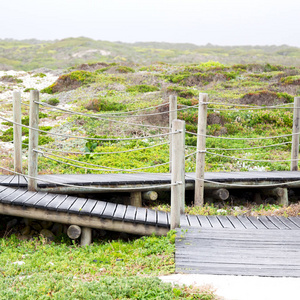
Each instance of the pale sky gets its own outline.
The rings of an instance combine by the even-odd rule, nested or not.
[[[28,39],[32,38],[50,40],[84,36],[99,40],[130,42],[147,41],[185,43],[193,43],[199,45],[210,43],[216,45],[280,45],[284,44],[300,47],[300,0],[295,0],[0,0],[0,38]]]

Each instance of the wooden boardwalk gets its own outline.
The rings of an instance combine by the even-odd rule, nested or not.
[[[46,192],[64,193],[68,194],[82,192],[87,193],[100,193],[103,187],[105,192],[109,189],[113,192],[116,188],[121,192],[123,187],[125,192],[131,188],[135,189],[140,188],[140,190],[147,190],[154,185],[165,185],[154,189],[156,190],[170,190],[171,174],[167,173],[136,173],[134,174],[71,174],[49,175],[38,175],[38,188]],[[296,171],[276,171],[272,172],[209,172],[205,173],[205,179],[211,182],[205,182],[205,188],[258,188],[262,185],[282,184],[285,187],[296,187],[300,188],[300,172]],[[16,187],[27,187],[27,181],[26,177],[17,175],[0,175],[0,185]],[[195,173],[186,173],[186,189],[190,190],[194,189],[194,181]],[[74,186],[63,186],[63,184],[72,185]]]
[[[254,217],[212,216],[181,216],[183,226],[177,230],[175,259],[176,267],[176,272],[183,273],[226,275],[250,275],[280,277],[300,277],[300,217],[267,217],[263,216],[258,218]]]

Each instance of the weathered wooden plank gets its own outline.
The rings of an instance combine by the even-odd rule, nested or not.
[[[66,212],[68,212],[69,209],[75,201],[76,201],[77,197],[70,196],[66,198],[57,209],[57,211]]]
[[[39,199],[41,200],[35,203],[35,207],[40,208],[45,208],[49,202],[50,203],[56,196],[55,194],[47,194],[46,196],[41,199]]]
[[[278,229],[283,230],[289,230],[291,229],[287,226],[277,218],[274,216],[267,216],[267,217],[271,223],[272,222]]]
[[[169,224],[168,220],[167,213],[166,213],[162,211],[157,211],[157,225],[164,226],[166,227],[170,225]]]
[[[123,220],[125,215],[126,209],[127,208],[126,205],[120,204],[118,204],[115,211],[113,218],[119,220]]]
[[[198,227],[199,229],[200,225],[199,221],[196,215],[188,215],[188,219],[190,224],[190,226],[194,227]]]
[[[218,218],[215,216],[207,216],[207,218],[211,224],[213,226],[211,227],[218,228],[223,228],[223,227],[220,222]]]
[[[84,205],[80,212],[81,215],[90,215],[94,208],[97,202],[97,200],[92,199],[88,199]]]
[[[16,205],[22,205],[37,193],[35,192],[28,191],[20,197],[16,198],[11,204]]]
[[[147,211],[146,209],[141,207],[137,207],[136,216],[135,222],[136,221],[138,223],[144,223],[146,220],[146,215]]]
[[[28,201],[23,202],[23,206],[30,207],[32,207],[39,201],[44,197],[48,194],[47,193],[39,192],[35,194],[32,197],[27,200]]]
[[[0,197],[2,198],[1,201],[2,203],[6,203],[10,204],[15,200],[21,196],[26,193],[26,190],[16,189],[18,190],[14,190],[13,193],[10,194],[5,196],[6,197]]]
[[[136,207],[132,206],[127,206],[126,212],[124,217],[124,221],[129,222],[133,222],[135,219],[136,211]]]
[[[294,223],[294,224],[300,228],[300,222],[299,217],[289,217],[288,219]]]
[[[91,213],[92,216],[102,217],[103,213],[104,210],[107,204],[107,202],[101,201],[97,201],[97,202],[93,209]]]
[[[147,209],[147,216],[146,220],[147,224],[156,225],[157,223],[157,215],[156,211],[151,209]]]
[[[259,217],[249,216],[248,218],[253,224],[257,229],[267,229],[267,228],[261,221],[260,223]]]
[[[5,189],[3,189],[0,193],[0,201],[4,198],[10,195],[14,192],[15,192],[15,189],[9,188]]]
[[[300,228],[297,226],[289,219],[285,217],[281,216],[276,216],[276,218],[280,220],[282,223],[288,227],[293,230],[300,230]]]
[[[279,228],[275,226],[274,223],[273,223],[265,216],[260,216],[259,219],[263,224],[263,225],[269,229],[277,229]]]
[[[66,200],[68,196],[66,195],[57,195],[52,201],[45,206],[46,209],[51,210],[57,210],[58,207]]]
[[[249,229],[257,229],[251,221],[245,216],[237,216],[237,219],[243,224],[244,228]]]
[[[232,224],[226,216],[219,215],[218,217],[217,215],[217,218],[221,224],[223,228],[234,228],[233,224]]]
[[[101,217],[104,218],[113,218],[114,213],[117,206],[117,204],[115,203],[107,202],[107,204],[103,212]]]
[[[87,199],[85,198],[77,198],[77,199],[72,205],[69,209],[68,212],[71,213],[75,213],[79,214],[87,201]]]
[[[228,220],[233,224],[234,228],[239,229],[244,229],[246,228],[244,224],[239,217],[229,216],[227,216]]]
[[[209,221],[206,216],[201,215],[197,215],[198,220],[200,223],[201,227],[206,228],[210,228],[212,227],[210,222]]]
[[[180,217],[180,225],[181,227],[186,226],[190,226],[189,222],[188,221],[187,215],[183,214],[181,214]]]

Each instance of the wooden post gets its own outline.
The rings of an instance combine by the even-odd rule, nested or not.
[[[177,96],[173,95],[170,95],[169,98],[169,124],[170,132],[172,132],[172,125],[173,121],[177,119]],[[170,135],[169,155],[169,162],[170,160],[169,171],[171,174],[172,170],[172,135]]]
[[[172,146],[172,172],[171,179],[172,177],[171,196],[171,229],[174,229],[180,226],[180,213],[184,213],[185,201],[185,122],[181,120],[174,120],[172,126],[173,131]]]
[[[262,192],[264,195],[268,195],[275,196],[277,199],[277,203],[284,206],[288,206],[288,189],[286,188],[276,187],[278,188],[270,189],[263,189]]]
[[[37,183],[36,179],[38,172],[38,153],[34,151],[38,146],[38,138],[39,132],[35,129],[38,129],[39,115],[39,104],[35,103],[39,101],[39,91],[35,90],[30,90],[30,115],[29,124],[31,128],[29,130],[29,141],[28,164],[28,173],[29,177],[28,182],[28,191],[37,191]]]
[[[21,124],[21,93],[17,91],[14,91],[13,94],[13,122],[14,120],[13,129],[14,153],[14,168],[15,172],[22,173],[22,126],[20,125],[14,124],[17,123]]]
[[[81,228],[77,225],[70,225],[67,230],[67,234],[71,239],[75,239],[79,238],[82,232]]]
[[[154,201],[158,199],[158,193],[155,191],[147,191],[149,192],[145,192],[142,194],[142,198],[145,200],[147,200]]]
[[[92,229],[87,227],[82,227],[81,232],[81,243],[80,241],[81,246],[90,245],[92,241]]]
[[[208,95],[206,94],[200,93],[199,98],[198,122],[198,131],[197,144],[196,167],[195,192],[194,201],[194,206],[203,206],[204,202],[204,180],[205,160],[206,138],[207,113],[207,109]]]
[[[130,195],[130,205],[138,207],[142,207],[142,193],[139,191],[135,192],[131,192]]]
[[[291,155],[291,160],[292,158],[291,165],[291,171],[298,171],[298,165],[299,145],[299,139],[300,119],[300,97],[295,97],[294,100],[294,107],[293,126],[292,146]]]
[[[219,200],[224,201],[228,199],[230,195],[228,190],[223,188],[219,188],[221,189],[209,190],[208,190],[206,194],[215,200]]]

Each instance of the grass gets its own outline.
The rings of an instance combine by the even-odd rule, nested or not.
[[[130,241],[114,240],[98,241],[89,246],[80,247],[63,237],[62,242],[48,243],[44,238],[38,238],[28,241],[21,241],[14,235],[0,239],[0,299],[129,299],[217,299],[211,289],[198,289],[185,286],[181,287],[177,286],[173,287],[169,284],[164,283],[155,276],[168,274],[174,272],[174,231],[170,231],[167,237],[158,237],[154,236],[144,237]]]

